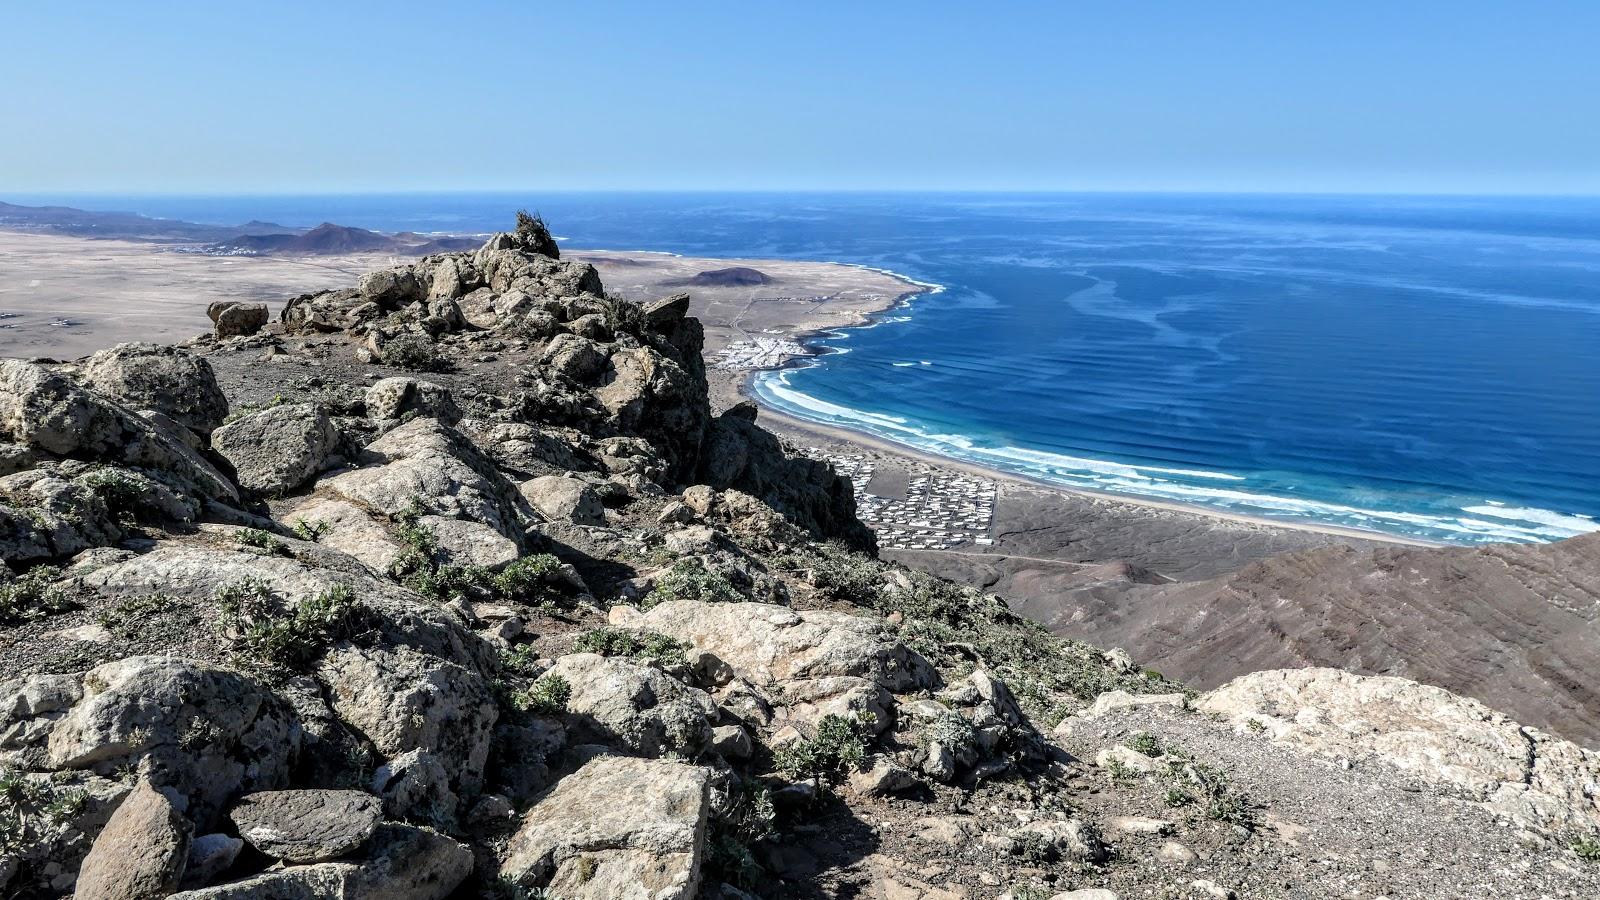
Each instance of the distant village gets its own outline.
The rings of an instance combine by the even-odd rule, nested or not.
[[[896,477],[873,480],[880,474],[875,460],[864,455],[831,452],[813,446],[806,451],[809,456],[832,464],[837,472],[851,480],[858,505],[858,516],[876,533],[881,549],[926,550],[949,550],[963,545],[992,546],[992,528],[997,487],[992,480],[950,472],[920,463],[908,462]],[[875,489],[900,496],[884,496]]]
[[[779,367],[790,358],[811,355],[806,348],[795,342],[782,338],[760,337],[731,342],[717,354],[717,361],[712,368],[726,370],[772,369]]]

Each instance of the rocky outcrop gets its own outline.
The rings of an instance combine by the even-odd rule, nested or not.
[[[1271,740],[1337,759],[1379,762],[1480,802],[1522,828],[1600,830],[1600,754],[1518,723],[1476,701],[1437,688],[1398,678],[1357,675],[1333,669],[1312,668],[1260,672],[1238,678],[1201,698],[1198,707],[1242,727],[1260,730]]]
[[[579,900],[689,900],[697,895],[709,804],[707,771],[677,762],[600,755],[564,779],[529,811],[520,829],[511,840],[503,873],[522,886],[544,888],[550,895]],[[627,798],[626,804],[607,798]]]
[[[604,507],[599,495],[587,484],[579,479],[563,476],[543,476],[524,483],[520,488],[522,495],[541,513],[548,519],[569,522],[573,524],[603,526],[605,522]]]
[[[269,311],[266,304],[234,301],[219,301],[209,305],[206,311],[214,324],[217,337],[237,337],[254,335],[266,325],[269,319]]]
[[[333,465],[339,442],[339,433],[330,417],[313,404],[288,404],[275,406],[243,417],[215,431],[212,435],[213,446],[233,467],[240,486],[260,494],[276,495],[298,488]]]
[[[173,347],[136,343],[124,343],[95,354],[83,366],[83,376],[87,385],[136,409],[157,411],[201,434],[208,434],[223,423],[230,407],[207,361]]]
[[[652,667],[587,652],[560,657],[546,677],[561,677],[571,688],[571,696],[566,705],[568,728],[583,740],[613,745],[632,753],[653,757],[671,754],[694,759],[708,744],[711,737],[710,721],[718,714],[716,704],[706,693],[684,684]]]

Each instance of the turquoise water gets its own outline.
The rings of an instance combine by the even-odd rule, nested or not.
[[[570,246],[845,261],[892,270],[940,286],[867,327],[821,338],[815,363],[758,377],[754,387],[764,401],[794,414],[1055,483],[1308,523],[1340,525],[1456,543],[1552,540],[1598,529],[1600,493],[1600,199],[1089,195],[540,195],[49,199],[204,221],[338,222],[388,230],[467,231],[504,227],[510,208],[538,208]]]

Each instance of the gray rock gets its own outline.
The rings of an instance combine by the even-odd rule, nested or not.
[[[145,782],[140,782],[117,809],[98,836],[80,868],[74,896],[79,900],[158,900],[177,888],[186,864],[190,838],[188,824],[168,799]]]
[[[549,674],[563,677],[572,688],[568,705],[568,727],[583,740],[608,743],[648,757],[672,752],[693,758],[707,747],[712,736],[709,720],[717,715],[715,703],[706,693],[686,686],[659,670],[622,659],[581,652],[557,659]]]
[[[563,476],[543,476],[524,483],[520,486],[520,491],[530,504],[550,519],[581,525],[605,526],[605,510],[600,497],[592,487],[579,479]]]
[[[90,387],[116,398],[136,409],[159,411],[181,424],[205,435],[222,424],[228,412],[228,403],[208,362],[174,347],[143,343],[123,343],[94,354],[83,366],[83,377]]]
[[[171,895],[170,900],[395,900],[445,900],[466,878],[474,867],[471,849],[430,829],[396,824],[380,825],[371,839],[367,859],[356,862],[327,862],[272,870],[241,881]]]
[[[479,522],[435,516],[421,516],[416,523],[430,530],[436,539],[439,550],[447,563],[498,569],[522,556],[519,545],[488,525]]]
[[[214,324],[218,337],[248,336],[256,334],[266,325],[269,319],[269,311],[266,304],[229,301],[222,301],[210,305],[207,311]]]
[[[726,760],[740,760],[749,758],[753,752],[753,742],[748,732],[740,725],[715,726],[712,731],[711,748]]]
[[[288,705],[249,678],[203,662],[163,656],[141,656],[102,664],[82,676],[82,697],[49,728],[46,758],[51,769],[88,769],[109,774],[123,765],[139,762],[157,787],[167,788],[187,798],[186,815],[199,829],[209,828],[230,798],[244,792],[283,787],[299,744],[300,730]]]
[[[315,404],[286,404],[267,408],[224,426],[213,433],[213,446],[235,469],[240,485],[258,493],[277,494],[298,488],[328,468],[338,447],[339,434],[330,417]]]
[[[233,865],[245,844],[241,839],[220,833],[213,833],[195,837],[190,845],[187,864],[182,885],[189,887],[197,887],[207,885],[223,872]]]
[[[448,390],[440,385],[411,378],[391,377],[376,382],[366,391],[365,400],[368,415],[375,419],[397,419],[409,414],[438,420],[447,425],[453,425],[461,420],[462,414]]]
[[[382,800],[384,813],[388,818],[417,821],[433,821],[441,825],[453,822],[460,802],[452,790],[450,774],[436,755],[420,750],[411,750],[390,760],[376,769],[372,780],[372,789]]]
[[[382,817],[382,805],[377,798],[363,792],[344,790],[286,790],[256,793],[242,797],[228,814],[242,838],[259,851],[290,863],[311,863],[335,859],[353,852],[370,838]]]
[[[675,762],[601,755],[590,760],[531,809],[508,846],[502,873],[524,887],[545,887],[550,895],[573,900],[613,900],[625,897],[648,897],[654,900],[689,900],[698,891],[709,803],[707,770]]]
[[[155,425],[109,398],[80,386],[65,376],[19,360],[0,360],[0,436],[36,451],[83,460],[106,462],[161,474],[166,481],[208,498],[233,503],[239,499],[233,484],[188,445],[163,433]]]

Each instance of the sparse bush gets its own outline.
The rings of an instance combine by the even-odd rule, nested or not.
[[[1587,861],[1600,861],[1600,839],[1590,836],[1577,838],[1569,844],[1569,848],[1580,858]]]
[[[1164,802],[1168,807],[1179,808],[1190,806],[1196,802],[1196,797],[1179,787],[1170,787],[1164,795]]]
[[[725,575],[707,568],[700,560],[692,558],[684,558],[679,560],[657,579],[653,590],[641,603],[642,608],[647,609],[662,602],[677,600],[689,600],[714,603],[723,602],[742,602],[746,599],[737,588]]]
[[[98,623],[109,630],[125,637],[135,634],[141,625],[171,608],[179,602],[171,595],[158,593],[144,596],[125,598],[108,609],[103,610],[95,617]]]
[[[531,214],[524,210],[518,210],[516,214],[516,225],[515,236],[517,244],[521,249],[553,258],[559,258],[559,249],[542,217],[536,214]]]
[[[124,473],[111,469],[98,469],[84,476],[80,482],[100,498],[114,519],[123,523],[137,521],[142,505],[143,488],[137,481]]]
[[[745,888],[758,888],[766,879],[767,874],[751,850],[751,846],[769,838],[775,833],[776,812],[769,790],[758,782],[746,781],[716,790],[713,800],[706,863],[714,878]]]
[[[1258,734],[1264,732],[1267,728],[1261,721],[1251,718],[1246,721],[1246,727],[1248,731],[1254,734]]]
[[[246,579],[225,587],[216,597],[222,608],[220,627],[234,651],[256,665],[291,671],[302,671],[319,658],[334,641],[356,637],[366,629],[369,613],[355,598],[350,589],[341,585],[302,601],[292,609],[285,609],[285,605],[263,581]]]
[[[774,769],[792,780],[811,780],[835,782],[850,771],[858,770],[867,756],[867,742],[871,733],[867,724],[831,714],[819,720],[814,737],[794,742],[773,753]]]
[[[501,668],[508,673],[516,676],[531,677],[538,673],[537,661],[539,657],[532,645],[524,644],[508,650],[503,650],[500,655]]]
[[[332,527],[330,523],[320,520],[308,520],[302,518],[295,521],[292,526],[293,533],[303,541],[314,543],[319,542],[322,537],[330,531]]]
[[[581,633],[574,643],[574,649],[580,652],[591,652],[606,656],[617,656],[645,661],[669,668],[686,664],[685,653],[690,646],[661,633],[610,628],[598,628]]]
[[[383,364],[402,369],[430,372],[446,372],[452,368],[451,360],[442,352],[434,341],[424,335],[407,333],[394,337],[382,345],[381,360]]]
[[[1164,755],[1168,765],[1162,774],[1171,786],[1166,795],[1167,805],[1176,807],[1198,804],[1207,818],[1254,829],[1256,823],[1254,805],[1246,795],[1232,789],[1227,774],[1216,767],[1196,761],[1189,754],[1169,747]]]
[[[1041,833],[1030,831],[1022,831],[1012,834],[1012,854],[1018,857],[1025,865],[1042,866],[1054,862],[1058,856],[1058,852],[1052,841]]]
[[[1147,732],[1141,731],[1136,733],[1125,743],[1129,748],[1148,757],[1159,757],[1163,755],[1163,748],[1158,738]]]
[[[491,587],[499,599],[516,602],[535,607],[550,608],[560,606],[568,599],[567,595],[553,584],[550,578],[561,570],[562,563],[551,554],[535,554],[521,557],[507,565],[493,576]]]
[[[45,565],[36,567],[4,584],[0,584],[0,623],[11,623],[66,611],[74,606],[65,588],[58,583],[64,574],[58,567]]]
[[[538,679],[528,688],[515,692],[512,696],[512,705],[520,711],[537,716],[555,716],[564,713],[571,696],[571,686],[563,676],[551,674]]]
[[[270,555],[291,556],[288,545],[271,533],[257,528],[246,528],[237,533],[234,540],[239,545],[256,549]]]
[[[84,810],[88,801],[88,793],[80,788],[65,789],[45,779],[31,778],[17,770],[0,767],[0,857],[25,850],[58,836],[69,823]]]

